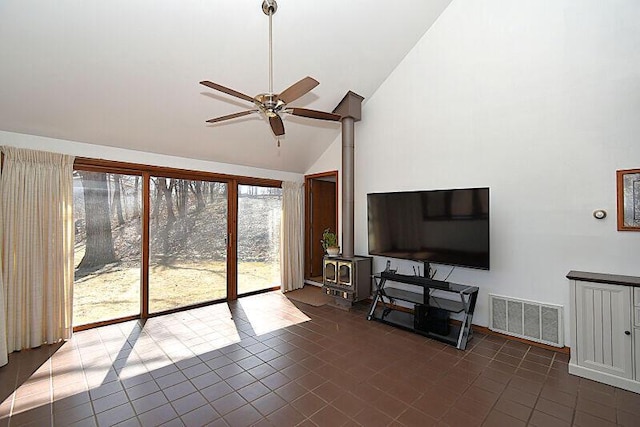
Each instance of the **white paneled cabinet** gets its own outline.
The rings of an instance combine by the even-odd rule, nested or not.
[[[640,325],[635,310],[640,307],[640,288],[634,287],[640,284],[640,278],[594,273],[577,272],[573,271],[566,276],[571,280],[571,329],[573,346],[569,366],[570,373],[632,391],[640,393]]]
[[[629,333],[631,324],[631,293],[629,288],[624,286],[584,282],[577,281],[575,285],[576,301],[576,344],[577,360],[579,365],[629,379],[633,377],[633,364],[631,346],[632,337],[624,333]]]

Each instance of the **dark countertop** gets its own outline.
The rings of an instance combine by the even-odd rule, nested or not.
[[[640,287],[640,277],[610,274],[576,271],[571,270],[566,276],[568,279],[581,281],[629,286],[634,287]]]

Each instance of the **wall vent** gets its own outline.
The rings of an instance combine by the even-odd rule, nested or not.
[[[564,347],[563,333],[562,306],[536,302],[489,294],[490,323],[489,329],[498,332],[558,347]]]

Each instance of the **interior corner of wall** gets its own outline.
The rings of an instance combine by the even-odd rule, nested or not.
[[[337,137],[329,146],[318,158],[314,164],[304,173],[307,175],[336,170],[341,171],[341,138]]]

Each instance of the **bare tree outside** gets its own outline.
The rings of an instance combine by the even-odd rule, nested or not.
[[[113,178],[113,188],[114,188],[113,192],[112,211],[114,211],[117,219],[118,225],[124,225],[125,220],[124,220],[122,204],[121,195],[121,191],[120,174],[112,174]]]
[[[107,173],[91,172],[81,172],[82,185],[84,198],[84,207],[85,215],[84,219],[86,226],[86,248],[82,259],[77,268],[80,272],[85,271],[92,271],[116,261],[113,244],[111,229],[107,176]]]

